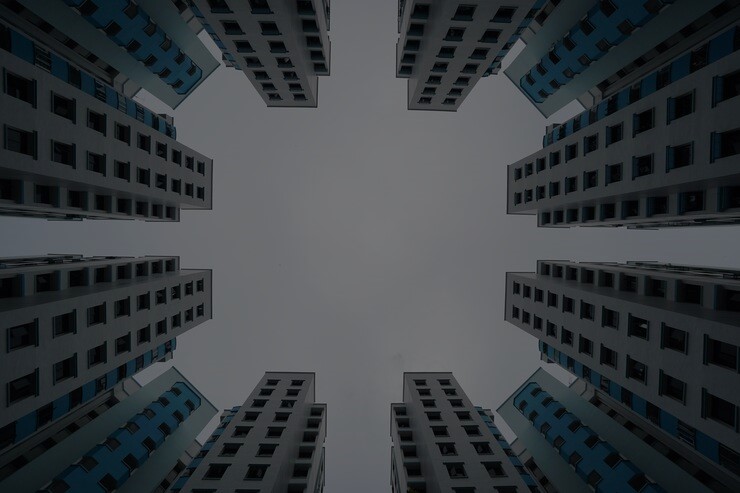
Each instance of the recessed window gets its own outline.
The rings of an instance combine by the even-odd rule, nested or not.
[[[107,358],[106,344],[104,343],[89,350],[88,351],[88,368],[95,366],[98,364],[106,362]]]
[[[19,325],[14,326],[6,329],[7,345],[7,350],[8,352],[25,347],[32,346],[36,346],[38,343],[38,319],[34,319],[34,321]]]
[[[76,310],[71,310],[73,311],[55,316],[52,320],[52,326],[53,336],[56,337],[72,333],[76,333],[77,328],[76,325]]]
[[[243,35],[244,33],[237,21],[229,20],[225,20],[220,22],[224,30],[227,35]]]
[[[36,133],[5,126],[5,147],[7,150],[24,154],[34,157],[36,157]]]
[[[738,411],[736,405],[718,396],[710,394],[706,389],[702,389],[702,417],[708,418],[731,427],[735,429],[738,419]]]
[[[489,29],[491,30],[486,30],[480,40],[480,42],[485,43],[497,43],[501,32],[500,30]]]
[[[738,371],[738,346],[705,336],[705,359],[706,363]]]
[[[76,121],[76,112],[75,108],[76,104],[75,100],[67,98],[53,92],[52,97],[52,112],[55,114],[74,122]]]
[[[444,39],[447,41],[461,41],[463,38],[465,32],[465,28],[459,27],[453,27],[448,29],[448,31]]]
[[[115,354],[117,355],[125,352],[129,352],[131,349],[131,337],[130,333],[123,336],[119,337],[115,340]]]
[[[29,397],[38,395],[38,369],[33,372],[12,381],[7,384],[7,403],[12,404]]]
[[[633,359],[627,355],[627,365],[626,363],[627,376],[628,378],[636,380],[644,384],[647,380],[647,368],[645,364]]]
[[[633,119],[633,136],[641,133],[653,128],[654,126],[655,108],[650,109],[639,113],[634,114]]]
[[[250,464],[247,469],[247,472],[244,479],[249,480],[259,480],[263,479],[267,471],[269,464]]]
[[[618,355],[617,352],[607,347],[602,345],[600,353],[600,362],[605,365],[610,366],[616,369],[617,365],[617,359]]]
[[[67,379],[77,377],[77,359],[76,354],[54,364],[53,369],[53,382],[55,384]]]
[[[36,83],[34,80],[25,78],[7,71],[5,77],[5,93],[28,103],[35,107],[36,103]]]
[[[482,464],[491,478],[495,478],[507,476],[501,463],[502,462],[484,462]]]
[[[498,23],[511,23],[514,15],[517,9],[517,7],[504,6],[499,8],[491,21]]]
[[[204,479],[220,479],[223,477],[230,465],[231,464],[210,464],[203,478]]]
[[[665,373],[661,369],[660,373],[659,390],[659,394],[668,396],[685,404],[686,390],[686,383]]]

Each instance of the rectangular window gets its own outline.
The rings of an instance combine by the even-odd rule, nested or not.
[[[601,345],[600,352],[600,360],[601,364],[607,365],[612,367],[616,369],[617,367],[617,360],[618,356],[617,352],[605,346]]]
[[[620,123],[615,125],[607,127],[606,132],[606,145],[607,147],[612,144],[619,142],[623,139],[623,125],[624,124]]]
[[[103,154],[99,154],[93,153],[88,151],[87,156],[87,170],[106,176],[106,156]]]
[[[39,373],[37,368],[35,371],[9,382],[6,389],[7,395],[7,405],[13,404],[26,398],[38,395],[38,383]]]
[[[52,141],[52,161],[75,168],[76,164],[76,156],[74,144],[68,144],[56,141]]]
[[[659,385],[659,394],[668,396],[685,404],[686,390],[686,383],[665,373],[661,369],[659,377],[660,378]]]
[[[140,149],[145,151],[149,153],[151,152],[151,137],[147,135],[144,135],[138,132],[137,137],[137,147]]]
[[[738,71],[715,77],[713,81],[713,96],[712,98],[713,106],[727,100],[735,97],[740,94],[740,69]]]
[[[55,93],[52,93],[52,112],[57,115],[67,119],[73,122],[76,122],[76,103],[74,99],[69,99]]]
[[[88,326],[90,326],[105,323],[106,321],[106,307],[104,302],[102,304],[91,307],[87,309],[87,314]]]
[[[76,324],[76,310],[72,310],[71,312],[66,313],[53,317],[52,322],[53,337],[58,337],[67,334],[76,333],[77,329]]]
[[[114,135],[116,139],[130,145],[131,134],[131,130],[130,126],[125,125],[115,122],[114,127]]]
[[[627,378],[631,379],[636,380],[646,385],[647,377],[647,369],[646,365],[642,363],[627,356],[626,371]]]
[[[736,405],[715,395],[710,394],[706,389],[702,389],[702,417],[710,419],[726,425],[735,429],[738,421],[738,409]]]
[[[694,112],[694,91],[676,97],[668,99],[667,118],[668,123],[688,115]]]
[[[38,345],[38,319],[34,319],[33,321],[6,329],[7,351],[8,352],[25,347]]]
[[[649,154],[643,156],[633,157],[633,171],[632,178],[634,179],[640,177],[649,175],[653,173],[653,154]]]
[[[7,126],[5,126],[5,148],[10,151],[28,155],[36,159],[36,133]]]
[[[713,162],[718,159],[735,155],[740,154],[740,128],[724,132],[711,134],[711,156],[710,161]]]
[[[25,78],[10,72],[5,72],[5,90],[6,94],[31,104],[35,108],[36,106],[36,83],[34,80]]]
[[[669,171],[673,169],[680,168],[693,164],[694,159],[693,152],[693,142],[675,146],[666,146],[666,171]]]
[[[67,379],[77,377],[77,358],[76,354],[72,356],[54,364],[53,369],[53,383],[56,384]]]
[[[90,128],[106,136],[106,115],[92,111],[93,110],[88,110],[87,125]]]
[[[733,344],[728,343],[711,338],[705,335],[704,340],[704,345],[705,363],[719,366],[736,371],[738,370],[738,355],[739,347]]]

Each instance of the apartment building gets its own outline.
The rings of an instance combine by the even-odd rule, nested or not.
[[[250,0],[246,1],[228,0],[190,0],[187,4],[219,48],[225,65],[243,71],[268,107],[318,107],[318,77],[330,75],[331,46],[328,32],[330,28],[330,0]]]
[[[502,60],[546,0],[477,1],[427,0],[399,0],[398,25],[399,38],[396,49],[396,77],[408,79],[408,108],[416,110],[456,111],[481,77],[497,73],[500,68]]]
[[[178,142],[172,119],[152,112],[60,54],[59,44],[48,46],[14,26],[4,16],[0,21],[0,61],[3,67],[4,89],[0,97],[4,143],[0,148],[0,214],[61,219],[134,219],[152,221],[179,221],[181,209],[212,209],[212,160]]]
[[[547,118],[577,98],[586,108],[590,108],[658,68],[678,55],[702,43],[708,38],[738,19],[739,15],[737,0],[710,0],[699,2],[688,0],[654,0],[643,2],[627,0],[579,0],[566,2],[549,0],[521,34],[521,39],[526,45],[504,72],[527,98]]]
[[[176,346],[176,336],[212,318],[211,270],[181,269],[178,257],[83,257],[79,255],[50,255],[45,257],[13,258],[0,259],[0,328],[4,335],[0,344],[1,401],[4,408],[0,418],[0,451],[22,442],[55,422],[77,407],[112,389],[116,384],[156,362],[170,359]]]
[[[0,16],[40,44],[130,99],[142,88],[174,109],[184,100],[220,65],[198,38],[198,24],[188,23],[178,14],[183,2],[154,0],[49,0],[42,2],[34,0],[0,0]]]
[[[554,362],[601,390],[599,396],[623,406],[633,414],[649,422],[693,453],[699,454],[729,478],[722,482],[737,481],[740,470],[740,422],[738,417],[740,378],[738,362],[740,312],[740,271],[645,262],[613,263],[580,263],[561,261],[539,261],[535,273],[507,273],[506,320],[539,339],[543,359]]]
[[[581,379],[574,380],[568,387],[540,368],[519,387],[497,410],[518,437],[512,446],[533,476],[540,480],[544,491],[591,492],[595,487],[602,491],[683,491],[687,492],[736,491],[739,485],[703,457],[667,435],[643,419],[630,416],[631,412],[600,397],[600,390]]]
[[[635,228],[730,224],[740,221],[740,174],[737,169],[740,150],[740,131],[734,112],[740,88],[740,24],[736,23],[719,34],[679,56],[672,61],[564,123],[548,129],[541,150],[509,166],[507,174],[508,187],[507,212],[513,214],[537,214],[537,225],[545,227],[599,226],[624,226]]]
[[[132,379],[119,382],[107,398],[108,406],[84,404],[69,413],[64,421],[46,429],[33,439],[39,443],[29,448],[27,443],[21,446],[26,449],[0,471],[0,490],[5,491],[39,491],[48,492],[71,491],[100,492],[164,492],[192,456],[196,436],[216,413],[216,409],[176,368],[171,368],[143,387]]]
[[[193,493],[207,491],[218,493],[230,493],[234,491],[257,492],[319,493],[323,491],[325,480],[325,462],[324,445],[327,429],[327,405],[315,402],[315,374],[299,372],[267,372],[243,404],[224,411],[219,425],[196,457],[186,468],[171,488],[172,492]]]
[[[493,491],[500,493],[510,493],[518,491],[539,491],[520,463],[512,460],[514,454],[493,423],[491,411],[474,406],[452,374],[448,372],[407,373],[403,374],[403,402],[391,404],[390,431],[393,444],[391,450],[391,488],[394,493],[420,493]]]

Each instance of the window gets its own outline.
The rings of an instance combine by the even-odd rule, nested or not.
[[[738,369],[738,346],[705,336],[705,363],[723,367],[737,371]]]
[[[151,338],[151,330],[150,326],[147,326],[137,331],[137,344],[142,344],[148,342],[150,342]]]
[[[457,456],[457,451],[455,447],[454,443],[450,443],[444,442],[446,443],[437,443],[438,448],[442,456]]]
[[[98,324],[105,323],[106,317],[106,310],[105,303],[98,305],[94,306],[87,309],[87,314],[88,326],[96,325]]]
[[[693,164],[693,142],[675,146],[668,146],[666,149],[666,170],[669,171],[673,169],[684,167]]]
[[[286,428],[280,427],[268,427],[268,432],[267,430],[266,438],[278,438],[282,435],[283,431]]]
[[[601,345],[600,357],[600,361],[602,364],[610,366],[616,369],[617,367],[617,352],[605,346]]]
[[[584,138],[584,156],[598,149],[598,134],[594,134]]]
[[[274,454],[278,445],[276,444],[260,444],[257,453],[257,457],[272,457]]]
[[[239,24],[235,21],[231,20],[221,21],[222,26],[224,30],[227,35],[243,35],[244,33]]]
[[[106,115],[92,111],[93,110],[88,110],[87,125],[90,128],[104,135],[106,134]]]
[[[644,176],[649,175],[653,173],[653,154],[646,155],[633,158],[633,179]]]
[[[251,429],[251,427],[245,426],[236,426],[233,433],[232,432],[232,437],[237,438],[242,438],[246,437]]]
[[[53,378],[54,384],[70,378],[77,377],[77,359],[76,355],[74,355],[54,364],[53,370]]]
[[[52,112],[57,115],[74,122],[76,121],[75,100],[66,98],[58,94],[54,93],[52,95]]]
[[[56,316],[52,320],[52,324],[53,336],[56,337],[67,334],[76,332],[76,310],[67,313]]]
[[[581,301],[580,308],[580,318],[590,320],[594,320],[595,314],[595,308],[593,304],[588,303],[584,301]]]
[[[734,72],[713,78],[713,105],[719,104],[721,102],[735,97],[740,94],[740,70]]]
[[[24,154],[34,157],[36,157],[36,133],[5,126],[5,147],[7,150]]]
[[[659,394],[668,396],[685,404],[686,383],[665,373],[661,369],[660,373],[659,390]]]
[[[7,404],[9,405],[29,397],[38,395],[38,368],[35,371],[12,381],[7,384]]]
[[[28,103],[35,107],[36,105],[36,82],[33,80],[25,78],[7,71],[5,77],[5,93]]]
[[[475,5],[462,4],[458,6],[458,7],[452,20],[463,21],[472,21],[476,9]]]
[[[123,336],[119,337],[115,340],[115,354],[117,355],[125,352],[129,352],[131,349],[131,337],[130,333]]]
[[[732,427],[736,427],[738,418],[737,413],[737,406],[734,404],[717,396],[710,394],[706,389],[702,389],[702,417],[708,418],[714,420]]]
[[[694,109],[694,91],[672,98],[668,98],[668,109],[667,113],[668,123],[693,113]]]
[[[465,469],[463,463],[444,463],[447,470],[449,477],[454,479],[457,478],[466,478],[468,477]]]
[[[204,479],[221,479],[226,472],[230,464],[210,464],[203,478]]]
[[[106,362],[107,358],[106,351],[106,343],[104,343],[89,350],[88,351],[88,368],[92,367],[98,364]]]
[[[127,298],[115,301],[114,306],[114,318],[118,318],[124,316],[130,316],[130,298]]]
[[[261,480],[264,476],[270,464],[249,464],[246,475],[244,479],[253,480]]]
[[[473,425],[462,426],[464,430],[468,436],[480,436],[481,434],[479,427],[474,425]]]
[[[491,478],[503,477],[507,475],[506,474],[502,466],[501,462],[484,462],[482,464],[488,473]]]
[[[220,451],[219,456],[232,457],[236,455],[239,449],[243,445],[240,443],[225,443]]]
[[[647,369],[646,365],[642,363],[627,356],[627,377],[641,382],[641,383],[645,384],[647,379]]]
[[[465,32],[465,28],[459,27],[453,27],[448,29],[448,31],[444,39],[447,41],[462,41]]]
[[[34,319],[34,321],[11,327],[6,330],[7,344],[7,351],[9,352],[13,350],[38,344],[38,319]]]
[[[443,426],[432,426],[431,428],[433,433],[435,437],[444,437],[449,436],[447,429],[447,427]]]
[[[497,43],[501,32],[500,30],[490,29],[486,30],[480,40],[481,43]]]

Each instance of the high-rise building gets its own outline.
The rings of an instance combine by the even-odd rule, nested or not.
[[[20,446],[23,450],[0,470],[0,491],[40,491],[54,493],[61,491],[108,492],[164,492],[197,451],[195,437],[217,413],[216,409],[176,368],[171,368],[143,387],[131,378],[120,382],[111,390],[103,405],[86,403],[72,411],[60,422],[41,432],[32,440],[35,444],[25,443]]]
[[[0,57],[4,75],[4,90],[0,96],[0,111],[3,129],[3,144],[0,148],[0,214],[65,219],[136,219],[154,221],[179,221],[181,209],[210,209],[212,204],[212,160],[178,142],[172,119],[152,112],[114,88],[98,71],[89,71],[89,65],[70,61],[68,45],[43,35],[34,26],[19,22],[27,31],[17,26],[14,18],[0,3]],[[36,8],[52,7],[58,2],[28,2]],[[45,23],[41,25],[52,29],[51,24]],[[62,9],[73,10],[61,4]],[[51,44],[42,44],[41,38]]]
[[[190,7],[221,51],[225,65],[244,72],[268,107],[318,107],[318,76],[328,76],[330,72],[330,0],[189,0]]]
[[[181,16],[178,9],[184,9],[183,2],[154,0],[49,0],[42,2],[31,0],[0,0],[0,16],[25,33],[40,45],[46,47],[60,57],[70,61],[74,66],[129,98],[142,88],[174,109],[197,88],[220,64],[197,37],[198,25],[193,23],[188,24]],[[63,70],[49,59],[49,54],[37,49],[36,61],[50,72]]]
[[[586,493],[596,488],[600,491],[636,491],[729,492],[738,490],[740,483],[734,481],[699,454],[664,433],[644,419],[636,418],[622,406],[602,397],[600,390],[581,379],[576,379],[567,387],[540,367],[497,410],[518,437],[512,447],[534,477],[540,481],[543,490]]]
[[[737,164],[740,151],[740,128],[734,114],[735,98],[740,92],[740,25],[736,20],[740,14],[740,7],[735,6],[713,11],[692,30],[681,31],[686,37],[675,35],[661,50],[653,49],[655,59],[633,63],[634,70],[609,86],[609,91],[586,110],[565,122],[548,128],[541,150],[508,166],[507,212],[511,214],[537,214],[537,225],[545,227],[596,226],[660,227],[736,223],[740,220],[740,176]],[[665,8],[666,13],[703,8],[716,2],[692,2],[684,8],[675,11],[681,1]],[[645,26],[618,46],[629,45],[638,32],[649,31]],[[552,96],[573,94],[564,86]],[[641,11],[644,7],[633,2],[621,2]],[[662,13],[647,25],[664,18]],[[674,55],[667,62],[663,52]],[[616,48],[600,59],[607,60]],[[736,21],[727,28],[727,18]],[[603,66],[612,70],[616,65],[610,64]],[[564,2],[555,12],[569,4]],[[612,2],[599,2],[600,7]]]
[[[653,0],[642,2],[627,0],[582,0],[574,2],[548,1],[520,36],[526,45],[504,72],[542,114],[548,117],[577,98],[588,109],[635,82],[683,52],[696,46],[737,20],[740,15],[737,0],[710,0],[699,2],[688,0]]]
[[[739,417],[740,359],[740,272],[735,270],[683,266],[650,262],[608,263],[579,263],[560,261],[539,261],[536,273],[507,273],[505,319],[538,339],[543,359],[553,362],[600,389],[599,397],[623,407],[633,415],[652,423],[660,434],[666,434],[678,444],[675,449],[697,454],[736,483],[740,477],[740,421]]]
[[[422,373],[404,373],[403,402],[391,404],[391,434],[393,445],[391,451],[391,485],[393,493],[424,493],[490,491],[505,493],[520,491],[538,491],[531,477],[525,470],[495,426],[491,412],[473,405],[452,374],[448,372],[426,372]]]
[[[497,73],[505,56],[546,0],[513,0],[505,1],[479,0],[469,1],[463,4],[450,0],[399,0],[398,21],[399,38],[396,50],[396,77],[408,79],[408,109],[420,110],[456,111],[481,77]]]
[[[170,359],[175,348],[177,336],[212,317],[211,271],[203,269],[181,269],[178,257],[84,257],[77,255],[50,255],[42,257],[0,259],[0,329],[3,334],[0,343],[1,402],[4,408],[0,416],[0,451],[20,443],[54,423],[79,406],[112,389],[119,382],[156,362]]]
[[[299,372],[267,372],[243,404],[223,412],[220,424],[197,456],[187,467],[171,488],[172,492],[193,493],[206,490],[216,493],[229,493],[236,491],[286,492],[291,493],[305,492],[318,493],[323,491],[325,479],[325,465],[324,444],[327,424],[327,405],[315,403],[315,374]]]

